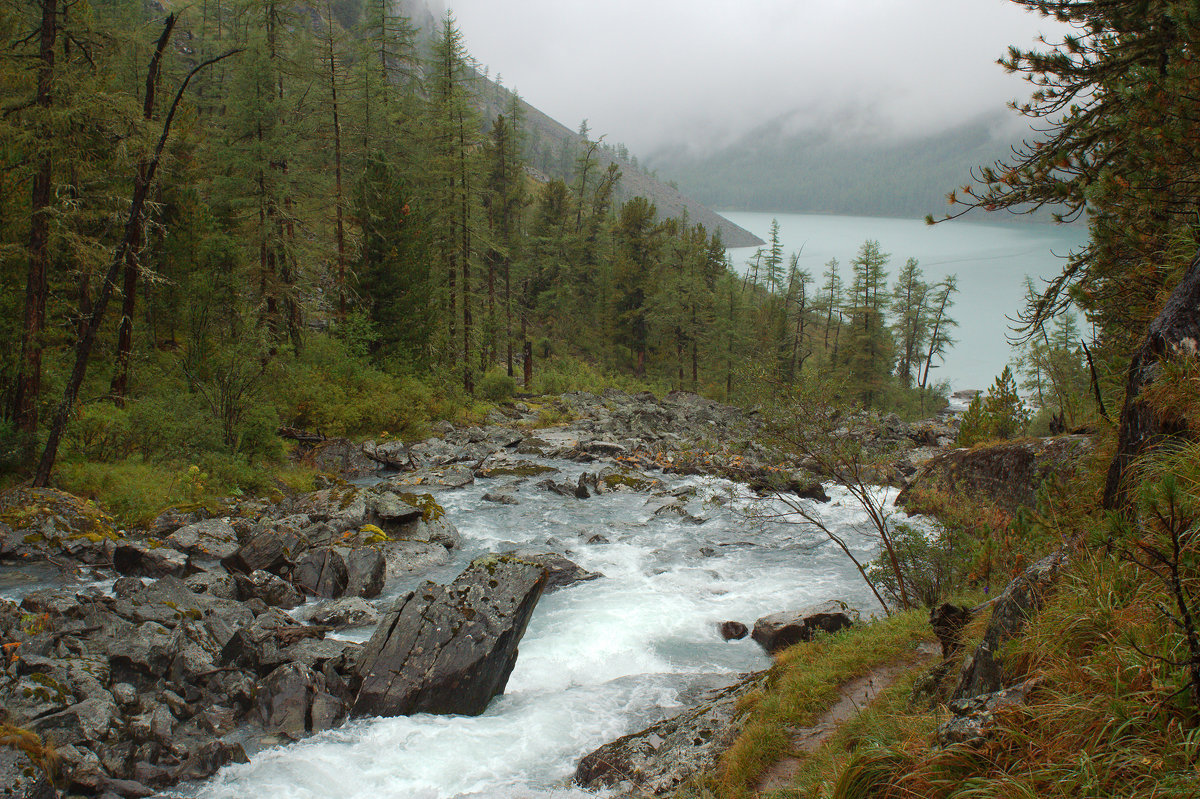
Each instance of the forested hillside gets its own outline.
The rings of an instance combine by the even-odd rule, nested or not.
[[[525,156],[539,149],[521,101],[482,79],[449,15],[428,41],[384,0],[300,4],[251,0],[150,15],[134,0],[97,6],[85,14],[52,0],[36,4],[4,8],[3,105],[3,326],[8,347],[0,356],[5,463],[48,482],[61,449],[67,463],[121,462],[170,471],[189,459],[205,461],[235,486],[256,480],[254,464],[279,458],[279,425],[338,433],[412,435],[430,418],[453,416],[479,399],[626,380],[735,399],[747,386],[739,377],[759,369],[788,384],[810,369],[837,383],[836,390],[881,406],[925,391],[916,364],[938,358],[948,341],[919,272],[909,271],[908,310],[888,320],[886,256],[854,262],[855,284],[844,291],[834,265],[823,282],[788,265],[777,238],[755,258],[754,275],[743,277],[726,261],[724,241],[679,206],[661,209],[643,195],[621,200],[627,154],[581,135],[554,154],[563,178],[549,177]],[[870,340],[869,357],[839,344],[839,334]],[[909,342],[898,371],[895,340]],[[648,186],[640,176],[624,192]]]

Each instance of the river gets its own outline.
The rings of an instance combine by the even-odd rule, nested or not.
[[[568,785],[577,760],[597,746],[681,709],[684,698],[717,679],[731,683],[735,674],[765,668],[770,661],[750,639],[725,643],[715,628],[724,619],[752,624],[760,615],[839,597],[871,612],[873,599],[850,563],[819,536],[778,520],[759,521],[747,515],[755,500],[738,485],[722,479],[660,475],[668,494],[606,493],[581,501],[537,489],[532,479],[513,489],[521,504],[509,506],[483,501],[483,495],[505,481],[482,479],[465,488],[437,495],[465,539],[455,561],[433,577],[448,581],[478,553],[516,549],[564,552],[581,566],[606,576],[549,594],[537,606],[506,691],[480,717],[428,716],[359,720],[293,745],[268,748],[254,755],[250,763],[228,767],[202,785],[182,786],[178,795],[218,799],[261,795],[279,799],[422,799],[592,796]],[[853,529],[862,516],[846,493],[834,488],[822,513],[868,557],[874,539]],[[684,499],[691,521],[676,512],[655,513],[672,495]],[[585,467],[568,461],[544,461],[573,481]],[[412,584],[394,583],[387,590],[395,595]]]
[[[954,334],[957,341],[932,379],[948,381],[953,389],[984,389],[1017,354],[1006,340],[1013,317],[1023,308],[1026,275],[1037,281],[1057,275],[1063,266],[1063,256],[1087,242],[1087,229],[1082,225],[992,224],[961,219],[928,226],[922,220],[761,212],[722,212],[722,216],[767,240],[772,219],[778,219],[785,253],[798,252],[800,267],[810,271],[819,287],[826,262],[837,257],[845,283],[850,283],[850,262],[865,239],[878,239],[884,252],[891,254],[890,271],[893,278],[908,257],[917,258],[928,282],[940,281],[947,274],[957,274],[959,290],[950,316],[959,322]],[[754,251],[753,247],[729,250],[734,266],[741,269]]]

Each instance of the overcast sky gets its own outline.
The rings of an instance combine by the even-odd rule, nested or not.
[[[446,0],[456,16],[469,53],[534,105],[573,129],[587,117],[594,137],[605,133],[609,143],[623,142],[643,158],[664,147],[720,145],[769,120],[787,116],[795,126],[863,116],[866,107],[885,131],[904,134],[952,124],[1004,106],[1008,100],[1028,94],[1027,84],[994,64],[1010,44],[1030,47],[1040,32],[1051,38],[1060,29],[1004,0],[542,0]]]

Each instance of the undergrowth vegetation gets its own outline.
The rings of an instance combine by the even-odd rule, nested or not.
[[[1071,483],[1047,483],[1034,510],[1004,515],[981,500],[928,493],[919,497],[920,510],[937,514],[965,545],[964,585],[998,588],[1035,557],[1062,548],[1071,558],[1054,591],[1020,634],[1001,647],[1006,684],[1032,681],[1026,702],[999,708],[992,714],[984,742],[938,746],[933,732],[949,716],[937,701],[931,710],[910,701],[910,690],[921,681],[910,673],[799,763],[790,783],[771,796],[840,799],[1071,797],[1195,797],[1200,779],[1200,542],[1200,444],[1174,448],[1141,464],[1137,511],[1127,516],[1101,514],[1095,507],[1104,458],[1092,455]],[[787,754],[786,727],[806,723],[824,706],[795,713],[777,712],[776,707],[810,708],[787,687],[817,673],[798,646],[778,662],[769,699],[760,699],[753,712],[778,729],[753,733],[751,725],[704,786],[711,796],[743,796],[769,762]],[[965,632],[968,653],[981,635],[988,614],[979,614]],[[928,629],[914,613],[874,624],[880,628],[912,618],[915,636]],[[827,672],[821,678],[845,683],[847,674]],[[959,663],[953,660],[948,671],[950,681],[957,678]]]
[[[733,798],[753,796],[756,783],[773,763],[790,752],[790,729],[813,724],[835,697],[841,684],[866,674],[878,666],[900,660],[917,660],[916,644],[931,637],[924,612],[911,611],[857,626],[836,634],[818,636],[815,640],[793,646],[779,655],[768,677],[765,690],[745,699],[749,717],[741,735],[725,754],[714,772],[692,782],[683,792],[689,796]]]

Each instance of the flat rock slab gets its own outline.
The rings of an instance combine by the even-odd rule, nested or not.
[[[738,707],[744,697],[760,687],[765,673],[761,673],[718,693],[713,699],[688,711],[606,744],[584,757],[579,763],[573,778],[575,783],[587,789],[614,788],[626,795],[653,796],[666,792],[693,775],[712,768],[721,754],[740,733],[746,716]]]
[[[494,696],[502,693],[517,659],[517,646],[548,580],[544,566],[509,555],[478,558],[448,587],[428,583],[396,601],[365,648],[358,671],[362,684],[351,710],[351,716],[395,716],[419,713],[479,715]]]

